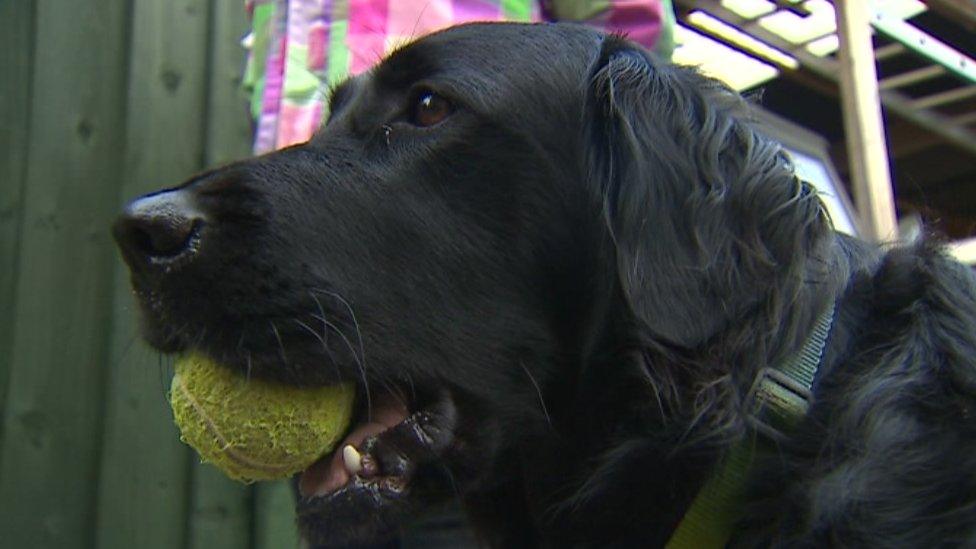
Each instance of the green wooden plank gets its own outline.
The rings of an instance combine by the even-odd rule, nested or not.
[[[36,3],[32,80],[29,147],[16,278],[13,337],[9,355],[10,374],[4,418],[4,443],[0,461],[0,526],[4,547],[90,547],[90,529],[95,517],[95,493],[101,425],[104,367],[107,357],[105,330],[111,319],[111,246],[106,224],[115,209],[120,167],[116,153],[123,146],[124,79],[121,71],[125,58],[125,0],[80,0],[67,7],[58,1]]]
[[[239,42],[248,26],[241,3],[213,0],[211,6],[210,59],[207,114],[206,154],[205,160],[208,165],[222,164],[246,156],[250,150],[250,124],[246,96],[241,92],[240,85],[245,53]],[[210,465],[195,463],[192,473],[192,503],[189,521],[189,537],[187,545],[190,549],[242,549],[250,546],[252,526],[252,487],[232,481]]]
[[[186,546],[190,549],[241,549],[251,546],[252,524],[252,509],[253,487],[232,481],[211,465],[196,462],[193,469],[193,500],[189,522],[189,538]]]
[[[99,474],[97,520],[91,527],[94,533],[96,547],[109,549],[134,547],[147,548],[177,548],[183,546],[186,529],[188,478],[192,458],[188,449],[180,442],[166,398],[170,375],[169,360],[160,357],[137,340],[134,318],[116,310],[115,325],[129,328],[127,336],[129,343],[114,344],[110,361],[110,378],[107,383],[104,444]],[[125,298],[121,286],[116,296],[116,309]]]
[[[288,549],[301,547],[296,526],[295,503],[291,488],[287,480],[269,483],[260,483],[255,486],[254,509],[254,549]]]
[[[229,2],[225,0],[212,0],[211,43],[207,117],[208,121],[206,159],[208,165],[224,164],[250,155],[252,138],[251,125],[247,94],[241,88],[245,59],[245,53],[240,41],[249,28],[241,2]]]
[[[113,313],[116,320],[111,335],[111,356],[107,386],[106,422],[99,488],[96,546],[102,548],[171,548],[185,546],[188,534],[187,521],[190,511],[192,452],[181,443],[165,398],[171,373],[155,352],[148,349],[137,335],[135,308],[128,286],[128,276],[120,260],[116,259]],[[134,0],[132,13],[123,183],[117,204],[149,191],[175,184],[202,168],[204,146],[209,0]]]
[[[5,75],[0,81],[0,166],[0,412],[4,411],[10,370],[10,350],[15,319],[14,312],[15,287],[22,219],[22,202],[26,172],[29,140],[30,84],[34,26],[34,1],[27,0],[19,2],[0,2],[0,74]],[[0,448],[3,447],[3,423],[0,421]]]

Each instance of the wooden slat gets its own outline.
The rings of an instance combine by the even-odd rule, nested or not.
[[[912,106],[919,109],[941,106],[976,96],[976,85],[971,85],[952,89],[920,98],[912,101]]]
[[[299,547],[299,540],[296,527],[294,508],[294,498],[290,487],[287,482],[262,483],[255,486],[254,512],[255,520],[253,549],[290,549]]]
[[[939,14],[949,20],[953,21],[970,30],[976,30],[976,3],[972,0],[927,0],[926,4],[935,13]]]
[[[952,73],[968,82],[976,82],[976,60],[947,43],[926,32],[912,24],[890,14],[881,9],[872,9],[871,24],[874,29],[887,38],[900,43],[928,62],[941,65]]]
[[[206,145],[206,162],[210,165],[222,164],[248,156],[251,151],[252,135],[248,99],[241,87],[245,56],[240,41],[248,27],[244,12],[239,2],[228,2],[224,0],[213,0],[213,18],[211,28],[212,44],[210,54],[210,81],[208,89],[208,127]]]
[[[946,142],[967,152],[976,155],[976,132],[971,131],[962,126],[954,125],[951,118],[936,111],[928,110],[920,110],[912,106],[910,98],[894,90],[882,90],[881,95],[885,106],[901,117],[937,135]]]
[[[876,60],[881,61],[893,58],[905,53],[909,50],[900,43],[895,42],[875,49],[874,54]]]
[[[35,16],[30,126],[16,282],[13,335],[9,357],[10,377],[5,411],[0,472],[0,529],[3,547],[90,547],[91,525],[95,520],[95,482],[98,472],[104,373],[108,352],[105,334],[111,318],[112,251],[106,222],[115,208],[120,168],[117,151],[123,146],[124,78],[120,70],[125,60],[125,0],[80,0],[69,5],[59,2],[37,2]],[[28,24],[14,19],[10,25]]]
[[[931,65],[917,69],[901,73],[884,78],[879,81],[879,88],[883,90],[891,89],[913,85],[923,81],[931,79],[946,73],[946,69],[940,65]]]
[[[34,2],[29,0],[18,2],[0,2],[0,72],[3,76],[0,80],[0,415],[5,408],[10,369],[9,359],[15,320],[14,312],[16,275],[18,271],[19,245],[23,217],[22,202],[26,175],[29,141],[29,116],[31,100],[31,79],[34,27]],[[0,421],[0,448],[3,448],[3,423]]]
[[[859,2],[838,2],[836,6],[840,41],[840,87],[846,140],[848,144],[852,184],[858,212],[864,222],[867,237],[880,241],[886,241],[897,237],[897,226],[877,80],[875,62],[871,39],[870,12],[867,4]]]
[[[111,357],[108,380],[105,439],[101,465],[96,546],[100,548],[171,548],[184,546],[188,534],[187,519],[190,513],[190,472],[194,458],[190,449],[180,442],[166,399],[170,370],[138,337],[136,311],[128,286],[128,275],[120,259],[114,258],[115,289],[113,310],[116,321],[111,333]],[[180,0],[176,1],[134,0],[132,12],[126,135],[123,184],[115,199],[116,206],[146,192],[173,185],[202,168],[207,68],[208,0]]]
[[[193,486],[192,502],[188,524],[187,549],[237,549],[249,547],[252,535],[253,487],[232,481],[211,465],[198,463],[196,459],[192,470]]]
[[[939,136],[956,147],[976,154],[976,133],[952,124],[948,118],[932,111],[921,111],[911,106],[910,98],[894,90],[882,90],[881,98],[885,107],[907,120]],[[748,32],[757,39],[783,51],[790,51],[791,45],[784,39],[758,25],[754,25],[725,7],[717,0],[679,0],[675,3],[687,7],[698,7],[726,22]],[[830,58],[820,58],[802,48],[789,52],[799,60],[802,66],[818,76],[837,83],[839,70],[837,61]],[[886,58],[906,52],[906,47],[896,43],[875,50],[876,59]]]
[[[212,0],[207,98],[207,122],[205,163],[211,166],[247,156],[250,151],[250,124],[246,98],[240,90],[240,80],[243,67],[244,51],[239,42],[247,27],[242,7],[239,3],[220,0]],[[252,533],[253,488],[230,480],[212,466],[195,463],[192,472],[192,500],[187,549],[235,549],[249,547]]]
[[[962,126],[965,126],[971,124],[976,123],[976,111],[960,115],[951,118],[952,123]]]

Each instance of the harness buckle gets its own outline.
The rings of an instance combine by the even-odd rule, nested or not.
[[[813,402],[813,394],[807,387],[780,370],[766,367],[760,370],[747,396],[747,404],[750,408],[750,413],[746,416],[751,427],[775,441],[784,441],[787,437],[786,433],[793,429],[805,415]]]

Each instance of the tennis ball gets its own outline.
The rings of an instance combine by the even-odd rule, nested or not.
[[[181,440],[195,449],[203,460],[216,466],[232,479],[244,482],[284,478],[305,469],[335,446],[350,422],[355,389],[349,384],[310,388],[299,388],[257,379],[248,379],[202,355],[190,354],[178,359],[170,393],[170,400],[176,423],[181,432]]]

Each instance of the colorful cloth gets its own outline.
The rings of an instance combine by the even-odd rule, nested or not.
[[[254,150],[259,153],[306,141],[318,126],[325,113],[328,89],[349,75],[365,71],[392,49],[417,37],[451,25],[476,21],[522,21],[567,20],[584,22],[605,30],[625,33],[634,40],[669,57],[672,44],[670,33],[673,17],[670,0],[255,0],[246,0],[245,4],[252,23],[252,31],[243,41],[249,52],[244,84],[251,97],[251,110],[256,122]]]

